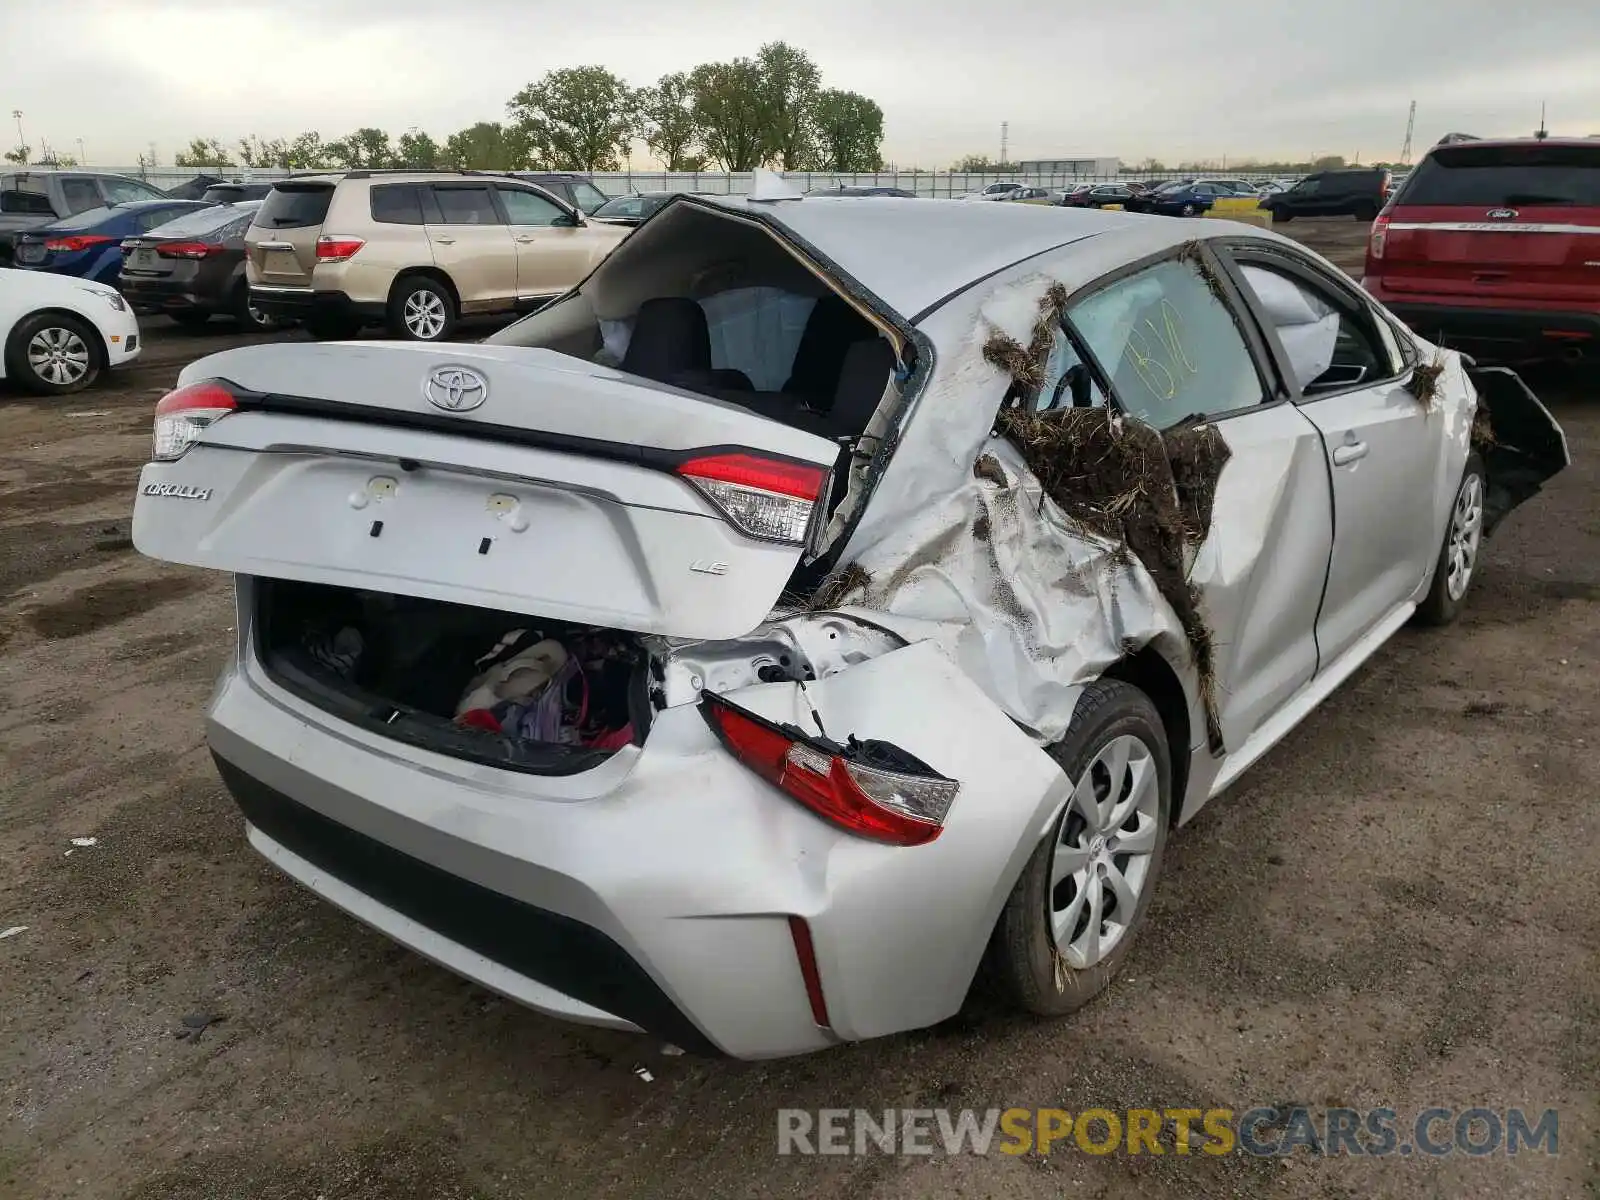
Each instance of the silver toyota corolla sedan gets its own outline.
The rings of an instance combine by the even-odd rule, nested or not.
[[[1324,260],[1275,235],[1240,225],[1025,205],[794,196],[769,180],[749,199],[676,197],[651,216],[574,291],[481,344],[279,344],[230,349],[192,364],[156,409],[153,461],[141,473],[133,536],[144,554],[236,575],[239,639],[208,707],[207,738],[256,850],[325,899],[438,963],[544,1013],[747,1059],[792,1054],[929,1025],[954,1014],[983,971],[1035,1014],[1066,1014],[1107,987],[1144,922],[1170,833],[1226,788],[1407,622],[1448,623],[1470,592],[1484,535],[1568,461],[1562,431],[1519,379],[1422,342]]]

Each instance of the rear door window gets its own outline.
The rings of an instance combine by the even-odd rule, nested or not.
[[[106,202],[93,179],[82,177],[65,177],[60,180],[63,199],[69,213],[74,214],[105,206]]]
[[[443,225],[504,225],[489,186],[452,186],[434,185],[432,190],[440,211]]]
[[[1193,417],[1220,414],[1261,403],[1265,392],[1254,360],[1229,308],[1193,262],[1168,260],[1104,287],[1068,310],[1069,321],[1110,377],[1112,387],[1123,410],[1161,430]]]
[[[256,216],[255,224],[259,227],[281,229],[310,227],[319,225],[325,220],[334,191],[333,186],[323,185],[278,185],[268,194]]]
[[[146,185],[130,180],[111,178],[103,178],[99,182],[108,204],[131,203],[164,198],[160,192]]]
[[[1484,208],[1547,206],[1600,207],[1600,144],[1593,146],[1546,146],[1484,147],[1468,145],[1438,149],[1423,160],[1403,184],[1396,203],[1413,206],[1454,206]]]

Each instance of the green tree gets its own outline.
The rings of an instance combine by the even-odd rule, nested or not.
[[[639,125],[636,94],[622,79],[599,65],[554,70],[520,90],[507,105],[508,114],[544,167],[555,170],[605,171],[617,169],[619,157],[627,150]]]
[[[694,94],[687,73],[677,72],[662,77],[654,87],[643,90],[638,97],[642,136],[651,153],[670,171],[697,171],[704,165],[704,155],[692,151],[699,135],[693,104]]]
[[[399,137],[397,148],[398,165],[419,169],[433,169],[443,165],[443,149],[425,132],[412,128]]]
[[[280,141],[276,144],[282,148],[275,164],[286,170],[300,170],[326,168],[329,164],[329,154],[317,131],[305,131],[286,144]]]
[[[1000,164],[996,163],[985,155],[967,155],[955,163],[952,167],[952,171],[960,173],[989,173],[1000,169]]]
[[[349,169],[374,169],[395,166],[396,158],[388,133],[375,127],[363,127],[344,137],[328,144],[326,148],[329,157],[339,166]]]
[[[525,141],[519,131],[496,122],[479,122],[449,136],[443,148],[441,158],[442,164],[460,169],[499,171],[522,169],[531,165]]]
[[[705,150],[727,171],[748,171],[760,166],[768,157],[770,139],[762,93],[761,67],[755,59],[737,58],[730,61],[700,64],[689,73],[693,115]]]
[[[820,89],[820,71],[804,51],[780,41],[762,45],[756,59],[761,77],[759,98],[766,134],[765,161],[774,162],[784,170],[803,170],[811,161],[815,131],[815,109]]]
[[[175,155],[174,162],[177,167],[191,167],[212,166],[225,167],[233,165],[229,152],[219,140],[212,138],[193,138],[185,149],[180,151]]]
[[[26,145],[19,144],[15,149],[5,152],[3,156],[5,160],[19,166],[24,166],[29,163],[31,148]]]
[[[882,160],[880,150],[883,134],[883,112],[878,104],[862,94],[834,89],[819,92],[814,107],[814,122],[817,156],[821,169],[844,173],[879,170]]]
[[[1317,158],[1311,165],[1311,170],[1320,171],[1342,169],[1347,165],[1347,161],[1343,155],[1328,155]]]

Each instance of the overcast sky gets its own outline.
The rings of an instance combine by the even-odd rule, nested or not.
[[[330,139],[367,124],[398,132],[416,125],[439,137],[477,120],[500,120],[511,93],[553,67],[602,63],[637,86],[706,60],[753,54],[764,40],[783,39],[810,52],[827,85],[865,92],[886,113],[885,157],[902,165],[942,168],[969,152],[998,156],[1000,123],[1009,121],[1011,160],[1073,156],[1270,158],[1335,153],[1375,160],[1399,156],[1409,101],[1418,101],[1416,144],[1423,148],[1444,133],[1531,134],[1545,100],[1553,133],[1600,134],[1600,4],[1595,1],[1341,0],[1310,4],[1271,0],[980,0],[748,0],[238,0],[0,0],[0,121],[20,108],[28,140],[73,155],[81,138],[91,164],[128,166],[154,141],[164,165],[190,137],[289,136],[312,127]],[[15,143],[15,122],[0,126],[0,146]]]

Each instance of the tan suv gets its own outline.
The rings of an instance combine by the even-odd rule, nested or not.
[[[276,318],[303,322],[316,337],[350,338],[364,325],[383,324],[395,338],[434,341],[449,338],[459,316],[533,310],[580,282],[630,230],[586,220],[582,213],[530,183],[471,172],[360,171],[308,176],[277,183],[262,205],[245,239],[250,300],[255,309]]]

